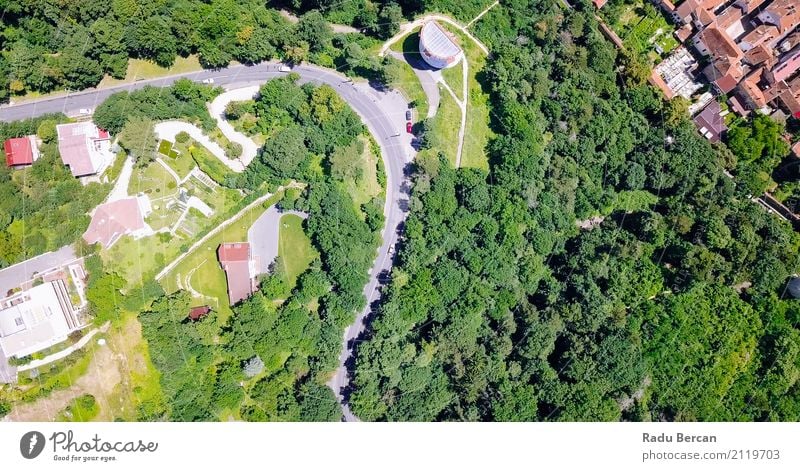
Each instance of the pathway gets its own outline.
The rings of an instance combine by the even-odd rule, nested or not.
[[[106,332],[110,325],[110,321],[107,321],[104,325],[99,328],[92,329],[77,342],[69,347],[47,356],[43,359],[31,361],[30,363],[17,367],[18,372],[26,371],[43,366],[61,359],[82,348],[99,332]]]
[[[228,120],[224,118],[225,107],[231,102],[252,100],[258,93],[260,86],[250,86],[248,87],[233,89],[225,92],[216,97],[211,103],[207,105],[210,113],[216,120],[219,128],[225,136],[232,142],[236,142],[242,146],[242,154],[239,160],[245,167],[253,160],[257,154],[259,147],[253,140],[241,133],[235,130]]]
[[[183,121],[172,120],[157,123],[154,127],[154,130],[159,139],[175,142],[175,136],[181,132],[185,132],[198,142],[204,146],[234,172],[241,172],[245,169],[241,161],[229,159],[225,156],[225,152],[220,145],[213,141],[200,130],[197,126]]]
[[[182,180],[180,177],[162,158],[158,157],[156,157],[156,161],[173,177],[178,185],[182,184]]]
[[[496,1],[489,5],[474,18],[469,22],[467,24],[464,28],[469,28],[470,26],[476,22],[485,15],[489,11],[500,3],[499,0],[496,0]]]
[[[107,197],[105,202],[108,203],[124,199],[128,197],[128,188],[132,174],[134,165],[133,157],[127,156],[116,182],[115,183],[113,188]]]
[[[488,48],[478,39],[469,32],[466,27],[459,22],[447,16],[439,14],[428,14],[400,26],[400,31],[391,38],[386,41],[380,50],[379,55],[384,56],[392,45],[409,33],[426,22],[432,20],[443,22],[452,25],[476,44],[485,54],[489,54]]]
[[[419,65],[417,61],[421,61],[420,57],[407,57],[402,53],[394,51],[389,51],[388,54],[395,59],[405,62],[410,66],[419,80],[428,102],[428,109],[426,118],[431,118],[435,116],[438,110],[441,97],[439,88],[437,84],[438,80],[432,71]]]

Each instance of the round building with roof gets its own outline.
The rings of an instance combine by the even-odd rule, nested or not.
[[[463,57],[463,52],[456,42],[454,36],[443,28],[436,21],[429,21],[422,25],[419,35],[419,49],[422,56],[426,63],[435,68],[440,69],[452,67],[458,63]]]

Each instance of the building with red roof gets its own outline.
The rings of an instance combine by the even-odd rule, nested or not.
[[[208,305],[203,306],[192,307],[189,312],[187,318],[192,321],[197,321],[204,317],[210,313],[211,309]]]
[[[110,150],[111,145],[109,133],[97,127],[91,122],[79,122],[77,123],[61,124],[56,127],[59,152],[64,163],[75,177],[84,177],[102,173],[113,161],[116,155]]]
[[[6,156],[6,163],[8,167],[22,167],[31,165],[37,160],[39,156],[37,139],[35,135],[29,136],[6,139],[3,146]]]
[[[230,305],[236,304],[252,295],[255,290],[255,275],[256,271],[251,254],[250,244],[245,242],[231,243],[221,244],[218,249],[218,258],[221,266],[225,272],[228,286],[228,293]]]
[[[105,248],[109,248],[124,235],[130,235],[136,238],[153,233],[143,218],[150,210],[148,197],[141,197],[131,197],[103,204],[97,207],[94,212],[89,227],[83,235],[84,240],[89,244],[99,243]]]

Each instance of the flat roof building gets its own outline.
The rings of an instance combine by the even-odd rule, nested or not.
[[[439,69],[452,67],[458,63],[463,57],[463,52],[460,46],[457,45],[453,35],[440,26],[436,21],[429,21],[423,24],[419,34],[419,50],[425,62],[435,68]]]
[[[69,334],[83,327],[73,307],[64,280],[55,280],[16,294],[0,301],[0,348],[6,358],[14,357],[21,358],[66,340]]]
[[[233,305],[249,297],[255,290],[255,264],[251,256],[250,244],[245,242],[221,244],[218,248],[218,258],[221,266],[225,272],[228,286],[228,293],[230,305]]]

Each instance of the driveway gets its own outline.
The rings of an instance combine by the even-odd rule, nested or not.
[[[440,99],[440,90],[437,83],[438,79],[437,74],[441,77],[441,72],[432,70],[420,57],[416,57],[393,51],[389,51],[389,55],[395,59],[405,62],[411,67],[418,78],[428,101],[428,110],[426,118],[431,118],[435,116],[438,110]]]
[[[50,269],[59,267],[77,259],[77,257],[71,245],[62,248],[56,251],[46,253],[0,270],[0,297],[4,297],[8,291],[31,279],[34,273],[40,273]]]
[[[253,256],[258,262],[256,269],[259,274],[268,273],[269,267],[278,255],[280,219],[283,215],[292,214],[305,219],[309,216],[305,213],[297,211],[287,211],[281,212],[273,205],[262,214],[252,225],[248,231],[248,241],[251,246],[251,251]]]

